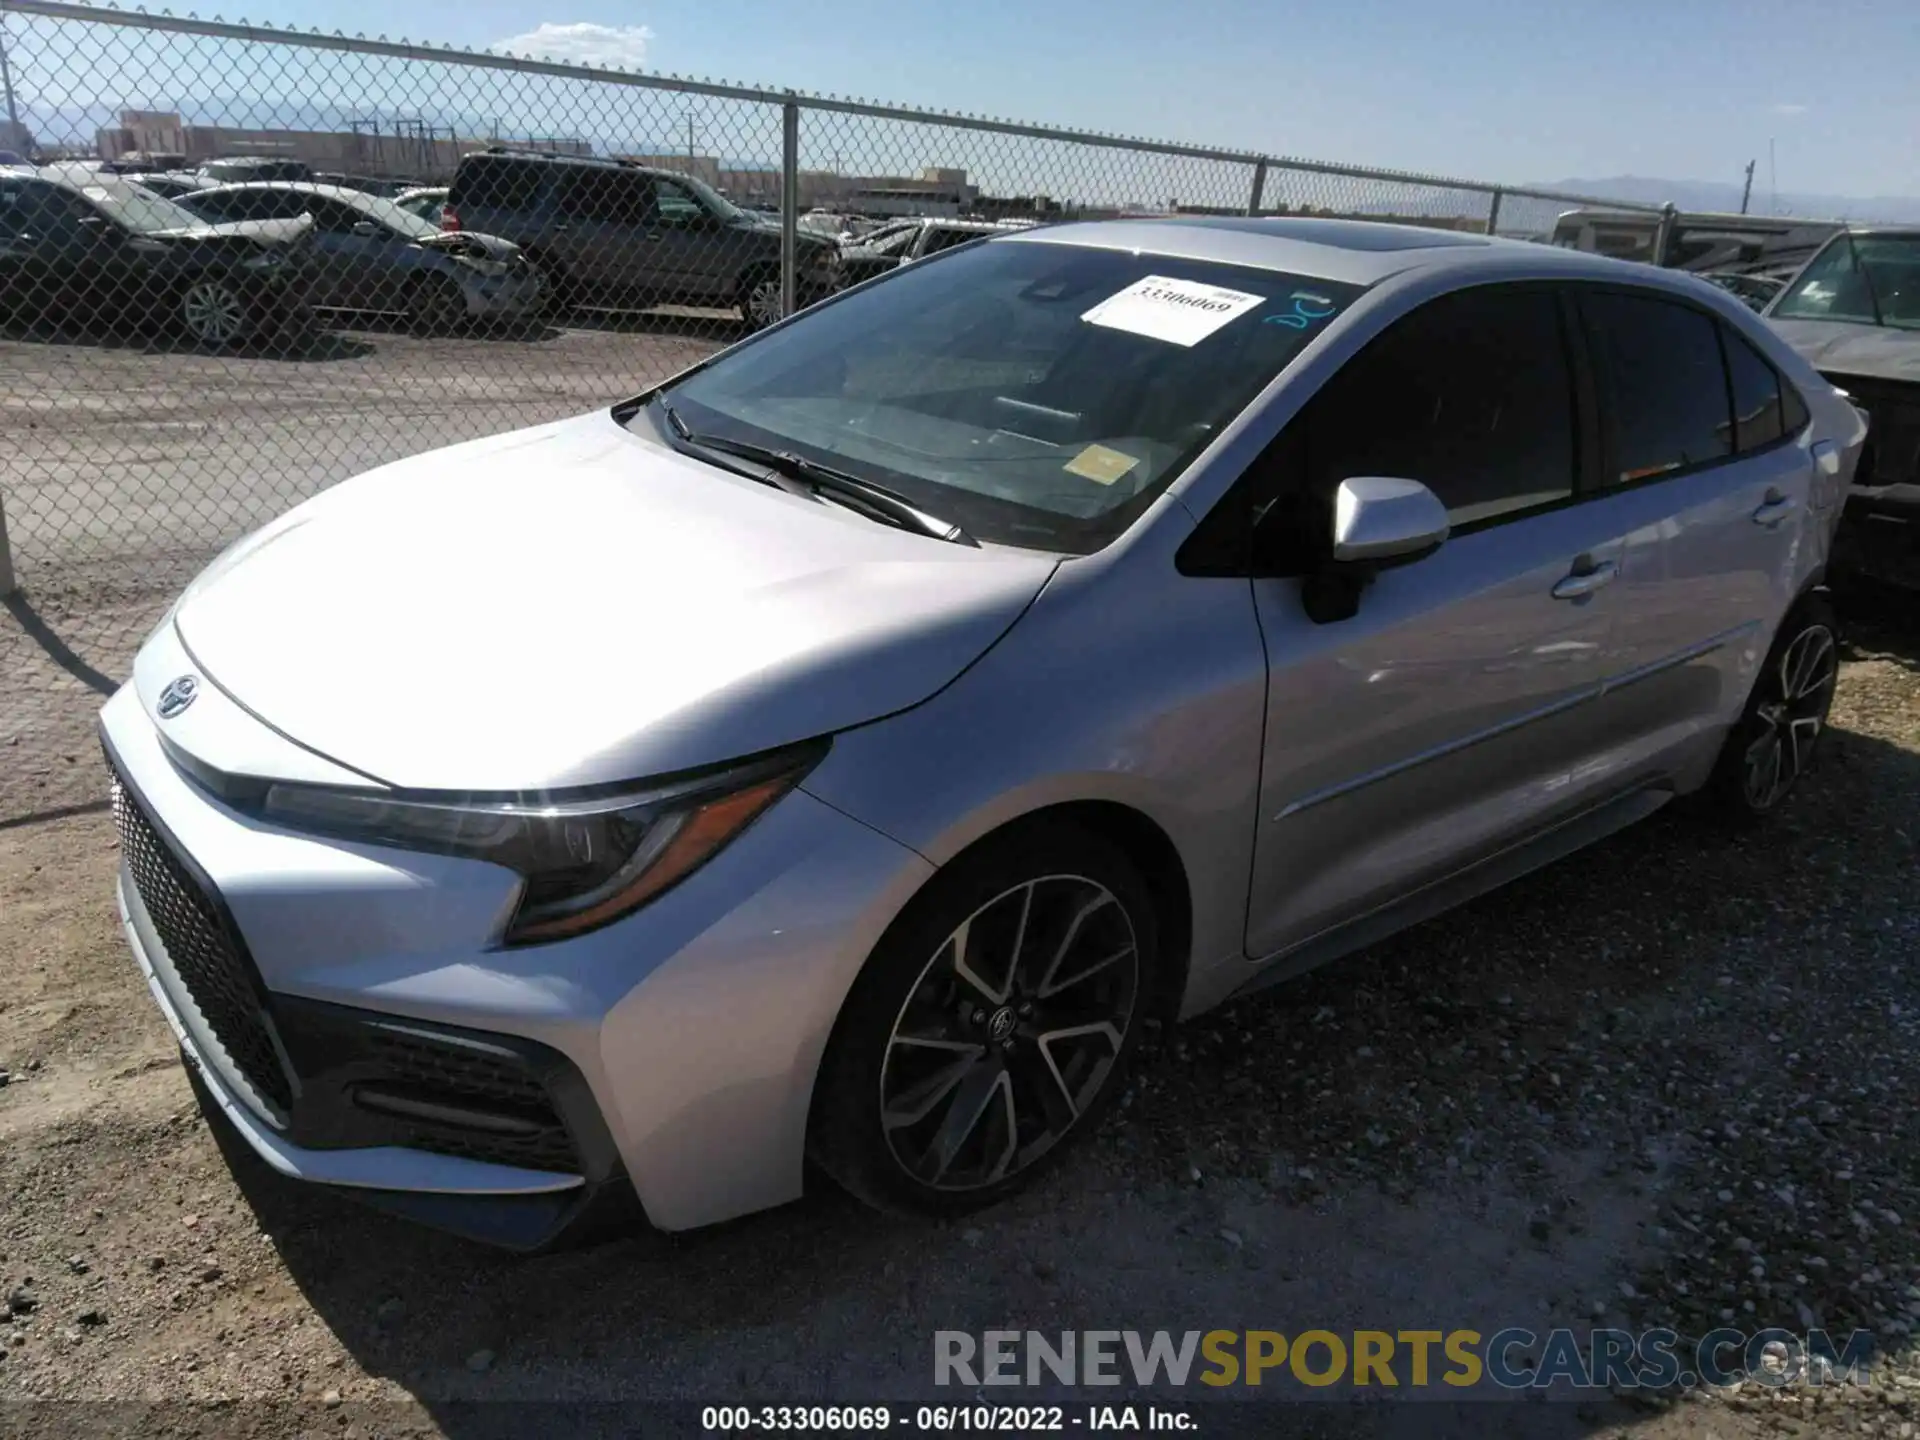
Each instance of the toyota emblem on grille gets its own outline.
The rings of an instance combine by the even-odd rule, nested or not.
[[[157,706],[157,712],[161,719],[171,719],[177,716],[192,704],[197,694],[199,684],[193,675],[184,675],[170,682],[161,692]]]

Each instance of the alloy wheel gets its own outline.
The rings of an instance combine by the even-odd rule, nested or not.
[[[194,340],[213,345],[224,345],[238,338],[245,328],[247,319],[245,303],[229,284],[215,280],[194,282],[184,293],[181,304],[182,321]]]
[[[1062,874],[1036,878],[1004,891],[961,922],[929,959],[895,1019],[880,1076],[881,1121],[889,1151],[906,1175],[936,1190],[969,1192],[998,1184],[1026,1169],[1058,1143],[1098,1098],[1122,1052],[1135,1015],[1141,960],[1132,917],[1110,890],[1090,878]]]
[[[784,317],[781,284],[778,277],[760,277],[751,282],[745,298],[745,317],[753,328],[758,329],[775,323]]]
[[[1745,750],[1742,774],[1745,799],[1756,812],[1770,810],[1784,797],[1807,767],[1826,720],[1837,675],[1837,644],[1832,630],[1823,624],[1810,624],[1795,637],[1760,680],[1761,691],[1754,710],[1758,731]]]

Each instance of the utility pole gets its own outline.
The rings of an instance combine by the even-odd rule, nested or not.
[[[1756,161],[1750,159],[1745,171],[1745,181],[1740,208],[1740,212],[1743,216],[1748,213],[1749,204]]]
[[[1771,206],[1771,213],[1777,215],[1779,211],[1775,139],[1770,138],[1769,143]]]

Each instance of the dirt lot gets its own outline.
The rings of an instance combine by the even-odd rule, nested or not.
[[[1006,1210],[950,1226],[875,1221],[832,1193],[712,1232],[521,1261],[478,1250],[279,1182],[208,1127],[117,932],[109,890],[117,858],[107,818],[91,814],[0,831],[0,1312],[0,1398],[123,1401],[122,1407],[0,1405],[0,1432],[327,1435],[666,1432],[692,1424],[695,1400],[846,1401],[932,1397],[932,1332],[948,1328],[1499,1328],[1594,1324],[1872,1329],[1882,1352],[1871,1390],[1742,1388],[1669,1403],[1201,1407],[1202,1433],[1712,1435],[1914,1433],[1920,1377],[1908,1339],[1920,1316],[1920,1148],[1910,1113],[1919,1082],[1920,628],[1857,629],[1820,772],[1772,828],[1735,838],[1673,814],[1319,975],[1194,1023],[1155,1049],[1120,1113],[1074,1162]],[[600,1403],[683,1401],[655,1415]]]

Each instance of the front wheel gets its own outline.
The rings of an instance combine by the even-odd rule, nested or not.
[[[410,326],[416,333],[424,335],[441,335],[452,331],[467,318],[466,296],[459,283],[450,276],[429,273],[416,281],[408,297],[408,315]]]
[[[211,346],[227,346],[241,339],[249,329],[250,317],[247,302],[238,289],[225,279],[210,278],[193,281],[183,292],[178,313],[183,329],[194,341]]]
[[[1117,1091],[1143,1027],[1158,960],[1155,915],[1148,889],[1125,854],[1100,836],[1076,827],[1050,824],[1011,837],[954,861],[903,913],[869,959],[835,1027],[816,1096],[809,1146],[823,1169],[857,1197],[881,1209],[952,1215],[992,1204],[1032,1180],[1068,1143],[1086,1135]]]
[[[1831,606],[1822,595],[1809,595],[1793,607],[1778,632],[1740,719],[1726,740],[1710,786],[1718,810],[1736,821],[1756,820],[1777,811],[1812,763],[1833,702],[1838,666],[1838,626]]]
[[[785,314],[780,276],[776,273],[762,272],[750,276],[742,281],[739,292],[739,309],[743,321],[755,331],[780,321]]]

